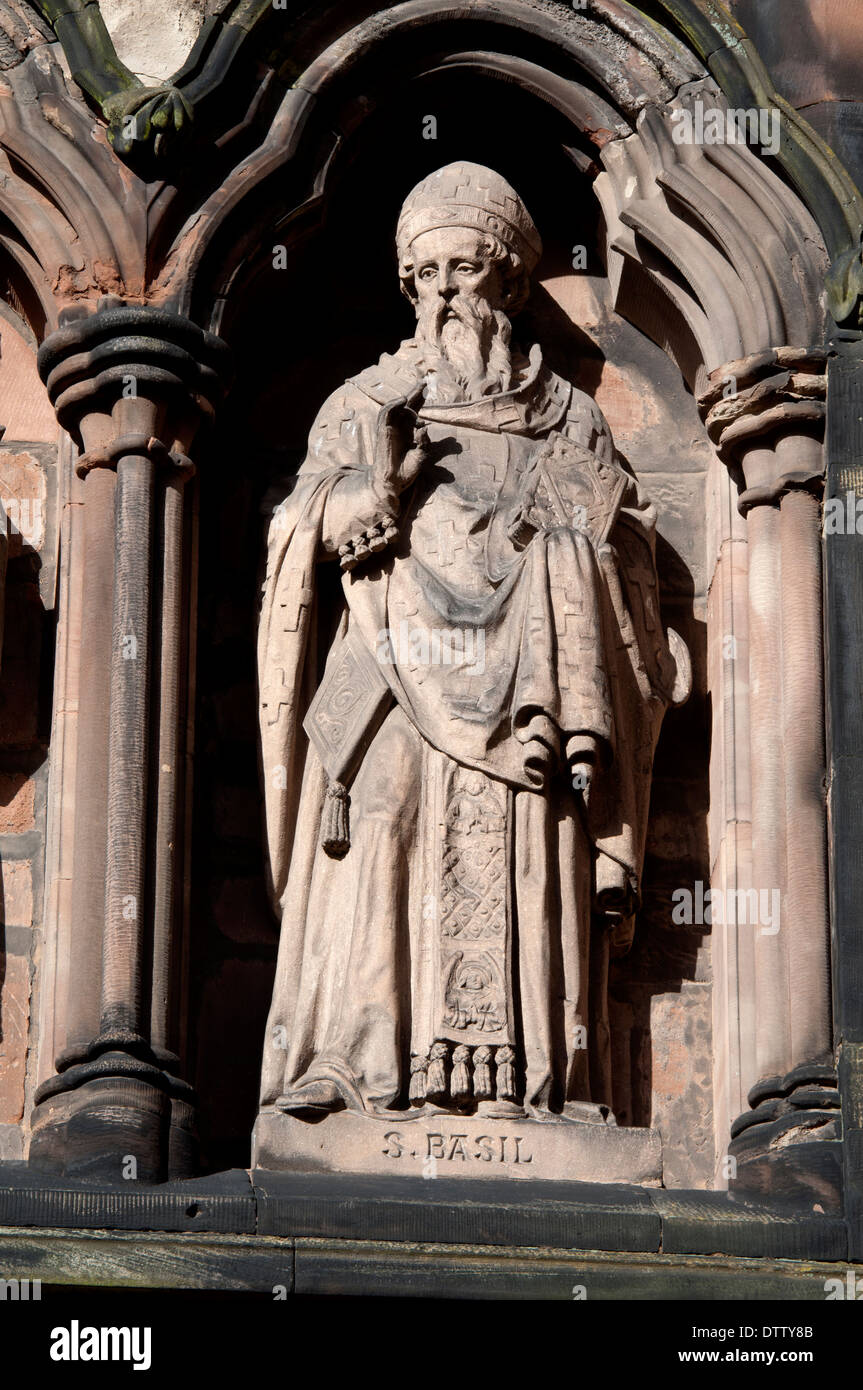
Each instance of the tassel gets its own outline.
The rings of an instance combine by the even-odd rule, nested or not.
[[[357,566],[357,560],[351,543],[346,543],[339,547],[340,566],[343,571],[349,572]]]
[[[492,1087],[490,1064],[492,1057],[492,1051],[489,1046],[483,1045],[476,1048],[473,1055],[474,1072],[473,1083],[474,1096],[478,1099],[491,1099],[494,1094]]]
[[[428,1099],[437,1099],[445,1097],[447,1090],[445,1064],[448,1054],[448,1045],[437,1041],[432,1047],[429,1054],[429,1061],[426,1086],[426,1095]]]
[[[497,1099],[516,1101],[514,1070],[515,1053],[513,1048],[507,1045],[497,1048],[496,1054],[497,1076]]]
[[[321,843],[324,850],[331,858],[342,858],[350,848],[350,839],[348,813],[349,795],[343,784],[336,781],[329,781],[321,827]]]
[[[421,1106],[426,1100],[426,1075],[429,1063],[426,1056],[415,1055],[411,1060],[410,1066],[411,1074],[409,1098],[411,1104]]]
[[[378,525],[372,525],[367,529],[366,536],[368,547],[373,554],[379,553],[387,548],[387,542]]]
[[[469,1097],[471,1093],[470,1077],[468,1069],[468,1064],[470,1057],[470,1051],[467,1046],[458,1045],[453,1052],[453,1068],[450,1087],[450,1093],[453,1100],[459,1100]]]

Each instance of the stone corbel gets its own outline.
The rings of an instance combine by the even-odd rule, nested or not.
[[[739,489],[738,508],[747,519],[749,554],[749,616],[750,757],[752,786],[753,889],[780,912],[736,929],[755,932],[754,951],[757,1077],[748,1094],[751,1109],[733,1123],[731,1151],[756,1185],[770,1148],[834,1136],[838,1096],[832,1050],[826,827],[822,605],[821,514],[825,462],[823,447],[828,349],[782,347],[730,363],[712,372],[699,402],[708,433]]]
[[[74,857],[76,868],[69,933],[65,1044],[56,1059],[56,1072],[37,1091],[30,1160],[53,1169],[121,1176],[120,1161],[135,1158],[137,1177],[152,1181],[192,1171],[194,1096],[179,1072],[175,1033],[177,957],[177,847],[181,840],[183,656],[184,485],[194,468],[187,454],[201,421],[213,414],[224,387],[227,349],[221,341],[171,312],[131,306],[108,297],[94,314],[68,316],[39,352],[39,367],[60,422],[83,451],[77,463],[85,520],[85,602],[80,640],[89,657],[81,699]]]

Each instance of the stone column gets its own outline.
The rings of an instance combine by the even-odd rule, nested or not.
[[[848,305],[848,328],[836,330],[835,355],[829,364],[827,502],[836,520],[825,524],[825,584],[828,691],[828,733],[830,832],[832,857],[831,912],[834,952],[834,1024],[843,1119],[844,1213],[849,1235],[848,1260],[863,1261],[863,934],[860,929],[860,904],[863,899],[863,709],[863,643],[861,639],[860,596],[863,591],[863,341],[861,300]]]
[[[732,1124],[730,1152],[756,1187],[781,1150],[817,1137],[819,1156],[829,1167],[833,1157],[822,1141],[831,1137],[838,1099],[832,1049],[826,819],[821,513],[827,350],[782,348],[731,363],[712,373],[701,403],[708,431],[739,490],[738,509],[746,519],[749,556],[748,617],[749,641],[749,744],[752,808],[752,889],[725,912],[735,931],[753,933],[752,978],[740,982],[754,1001],[757,1033],[746,1084],[750,1108]]]
[[[187,453],[202,419],[212,415],[223,388],[227,355],[224,343],[177,315],[108,298],[92,313],[71,313],[40,350],[39,366],[60,422],[83,451],[76,468],[84,482],[86,594],[82,623],[86,676],[82,679],[74,857],[79,876],[66,929],[70,936],[66,1043],[56,1058],[56,1073],[38,1088],[29,1161],[61,1172],[152,1181],[191,1173],[194,1162],[194,1096],[180,1075],[174,1030],[178,918],[175,852],[181,841],[181,656],[187,615],[182,614],[184,484],[194,470]]]

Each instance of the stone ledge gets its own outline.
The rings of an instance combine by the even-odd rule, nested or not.
[[[634,1251],[659,1251],[661,1244],[661,1222],[644,1189],[612,1185],[494,1180],[423,1179],[284,1174],[254,1170],[253,1178],[258,1207],[259,1233],[267,1235],[512,1246],[538,1246]]]
[[[42,1298],[47,1306],[51,1293],[71,1287],[106,1291],[113,1288],[234,1291],[260,1295],[377,1295],[422,1298],[571,1300],[706,1301],[825,1300],[825,1279],[846,1280],[846,1264],[653,1254],[428,1243],[206,1235],[44,1229],[36,1232],[0,1226],[0,1278],[42,1280]]]
[[[764,1259],[831,1261],[847,1259],[849,1230],[844,1219],[797,1205],[760,1203],[753,1198],[725,1193],[660,1190],[609,1184],[530,1182],[405,1178],[397,1182],[374,1176],[304,1175],[237,1170],[184,1182],[159,1185],[77,1183],[43,1174],[24,1163],[0,1164],[0,1227],[50,1229],[81,1236],[88,1230],[238,1236],[331,1242],[335,1252],[354,1242],[589,1251],[631,1255],[717,1255]]]

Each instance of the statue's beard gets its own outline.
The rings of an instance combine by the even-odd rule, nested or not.
[[[438,297],[419,307],[416,338],[422,352],[422,363],[427,375],[427,399],[442,404],[471,400],[510,389],[513,381],[513,366],[510,348],[511,324],[504,312],[494,309],[483,297],[460,293],[447,302]]]

